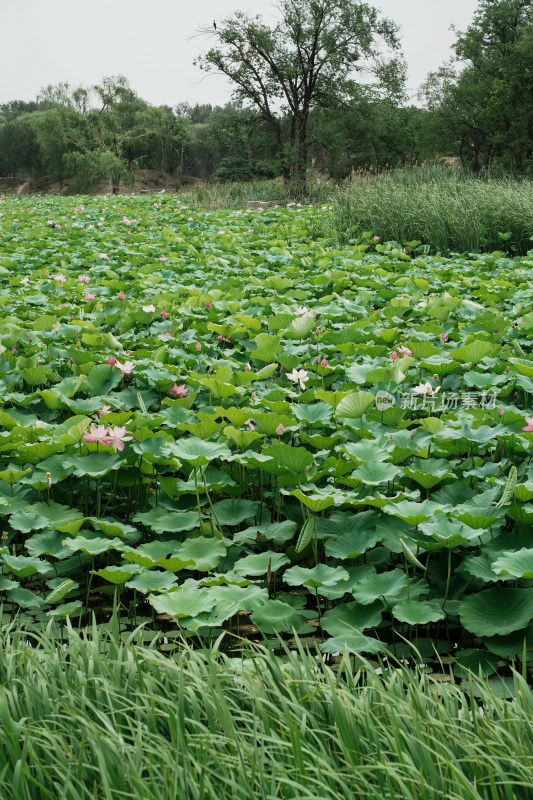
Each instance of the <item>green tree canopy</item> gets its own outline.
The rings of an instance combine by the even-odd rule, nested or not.
[[[275,139],[283,176],[286,182],[294,178],[304,192],[309,148],[308,125],[310,112],[317,106],[344,106],[351,103],[361,88],[354,78],[373,76],[388,93],[398,95],[402,90],[405,70],[401,58],[384,58],[384,50],[398,51],[397,28],[392,21],[380,17],[377,11],[367,3],[350,0],[282,0],[279,4],[280,20],[273,28],[266,25],[260,17],[251,18],[242,12],[235,13],[217,26],[218,46],[211,49],[196,62],[204,70],[222,72],[234,85],[234,99],[253,108],[270,126]]]

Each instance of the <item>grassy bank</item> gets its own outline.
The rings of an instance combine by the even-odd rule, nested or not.
[[[340,669],[319,668],[313,655],[284,654],[284,661],[259,647],[243,660],[185,648],[169,655],[133,643],[139,632],[125,644],[112,629],[103,634],[95,629],[83,639],[71,630],[62,644],[43,634],[33,638],[16,631],[2,633],[0,642],[1,712],[0,751],[0,796],[28,800],[68,800],[134,798],[145,800],[247,798],[357,798],[491,800],[528,796],[533,779],[533,733],[530,722],[533,694],[517,675],[514,682],[515,699],[506,701],[480,681],[476,691],[467,680],[462,688],[422,674],[415,677],[394,669],[385,680],[345,662]]]
[[[364,231],[370,231],[385,241],[404,243],[416,240],[428,245],[431,252],[461,253],[503,250],[512,254],[524,254],[532,248],[533,222],[533,182],[509,177],[493,178],[479,177],[466,170],[454,169],[439,165],[429,165],[419,168],[393,171],[376,175],[371,173],[361,174],[341,185],[326,181],[309,181],[307,195],[303,202],[333,204],[331,216],[322,233],[341,244]],[[254,182],[202,183],[186,195],[187,201],[202,209],[243,208],[250,201],[261,201],[285,204],[296,200],[292,190],[280,181],[265,181]]]

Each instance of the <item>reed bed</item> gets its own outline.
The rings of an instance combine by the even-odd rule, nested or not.
[[[506,682],[489,683],[473,677],[458,686],[445,675],[433,676],[392,665],[381,677],[371,667],[345,659],[333,668],[304,650],[274,652],[267,646],[248,647],[239,658],[224,655],[217,646],[208,651],[184,646],[170,653],[159,652],[156,640],[147,645],[141,628],[123,639],[114,621],[102,631],[94,625],[83,634],[67,629],[63,639],[10,626],[0,636],[0,719],[0,797],[21,800],[88,800],[93,798],[151,800],[270,799],[361,798],[368,800],[493,800],[531,797],[533,781],[533,693],[518,674]]]

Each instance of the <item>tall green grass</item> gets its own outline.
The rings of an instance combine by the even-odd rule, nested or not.
[[[209,210],[243,208],[249,203],[257,203],[262,201],[267,203],[285,205],[289,202],[303,201],[307,203],[316,203],[325,202],[337,191],[334,183],[327,181],[309,181],[307,195],[303,198],[293,185],[283,183],[282,179],[268,180],[262,180],[243,182],[209,182],[196,184],[191,191],[180,195],[184,201],[199,208]]]
[[[352,235],[367,231],[380,236],[382,241],[395,241],[401,244],[415,240],[429,246],[432,252],[440,251],[445,254],[503,250],[511,254],[524,254],[533,247],[533,182],[506,177],[496,178],[474,176],[469,171],[429,165],[419,168],[393,171],[368,178],[356,179],[338,191],[334,201],[335,208],[332,217],[332,230],[335,238],[343,242]]]
[[[423,674],[413,675],[402,669],[391,669],[386,679],[345,661],[334,671],[310,654],[283,652],[283,660],[260,646],[235,660],[217,651],[194,651],[186,647],[168,656],[135,641],[143,639],[138,631],[123,642],[113,626],[105,634],[94,628],[83,637],[70,629],[63,644],[47,633],[33,636],[16,629],[4,631],[0,638],[0,797],[21,800],[126,800],[150,800],[297,799],[334,798],[374,800],[490,800],[532,797],[533,779],[533,693],[517,674],[514,678],[514,700],[505,700],[485,683],[471,681],[462,688]]]

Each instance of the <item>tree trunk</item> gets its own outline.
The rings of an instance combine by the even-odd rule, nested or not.
[[[305,117],[300,123],[298,133],[298,149],[296,175],[298,193],[303,197],[306,195],[307,189],[307,161],[308,151],[307,128],[307,120]]]

